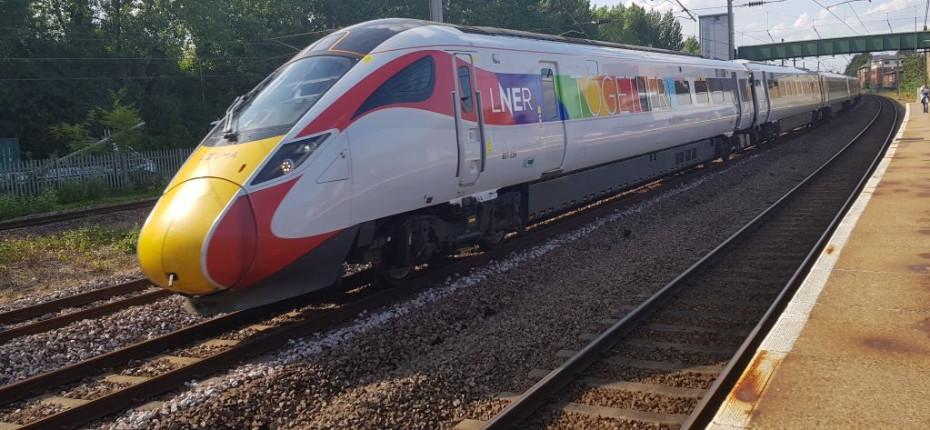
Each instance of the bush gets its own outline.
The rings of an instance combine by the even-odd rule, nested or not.
[[[915,101],[917,97],[917,90],[927,81],[926,66],[925,60],[923,54],[907,54],[902,63],[903,71],[899,88],[900,93],[906,95],[905,100],[911,101]]]
[[[166,187],[168,182],[166,178],[163,176],[147,172],[134,172],[129,175],[132,191],[140,193],[159,193]]]
[[[63,182],[57,191],[57,199],[60,204],[69,204],[92,200],[96,200],[102,198],[107,194],[107,190],[103,181],[99,180],[76,180]]]
[[[52,211],[55,206],[57,201],[57,196],[54,190],[48,189],[35,196],[27,196],[23,197],[5,194],[0,194],[0,219],[5,219],[14,218],[35,213]]]
[[[137,223],[133,228],[133,229],[123,235],[116,244],[117,249],[127,254],[135,254],[137,250],[138,243],[140,231],[140,227]]]

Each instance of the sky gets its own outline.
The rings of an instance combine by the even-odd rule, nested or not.
[[[925,13],[929,0],[765,0],[765,5],[750,7],[734,7],[735,37],[735,46],[755,45],[777,41],[795,41],[872,34],[911,32],[915,31],[915,16],[917,29],[922,30],[926,21]],[[621,3],[628,5],[635,3],[648,9],[657,9],[662,12],[670,10],[677,15],[685,36],[697,36],[699,23],[691,20],[675,0],[591,0],[594,6],[611,6]],[[842,72],[853,55],[838,55],[827,57],[798,59],[796,64],[807,68]],[[679,0],[695,16],[726,13],[726,0]],[[734,0],[734,6],[746,3],[750,0]]]

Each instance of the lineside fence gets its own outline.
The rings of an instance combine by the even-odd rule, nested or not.
[[[0,193],[19,196],[37,195],[48,189],[57,189],[68,182],[81,181],[91,181],[112,190],[125,190],[137,185],[171,177],[176,173],[194,148],[171,149],[135,152],[120,152],[84,155],[66,159],[53,158],[40,160],[17,161],[0,165]]]

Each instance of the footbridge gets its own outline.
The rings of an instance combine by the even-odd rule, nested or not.
[[[756,61],[760,61],[809,57],[889,51],[905,51],[930,48],[930,31],[918,31],[907,33],[894,33],[823,39],[744,46],[737,48],[737,58]]]

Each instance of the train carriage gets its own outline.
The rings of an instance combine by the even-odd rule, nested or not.
[[[764,141],[781,131],[788,131],[819,119],[822,111],[822,95],[821,82],[818,74],[804,69],[740,61],[753,73],[757,104],[755,114],[755,123],[761,125]]]
[[[848,76],[830,73],[822,73],[821,78],[823,82],[823,94],[824,106],[829,112],[838,113],[853,103],[854,97],[858,92],[852,89],[858,90],[858,82]]]
[[[366,22],[333,33],[309,46],[247,94],[237,99],[171,182],[141,230],[139,252],[142,269],[152,282],[189,297],[196,310],[206,313],[250,307],[319,289],[337,282],[345,262],[372,263],[383,278],[398,280],[408,276],[412,268],[466,245],[496,246],[507,232],[518,231],[530,221],[665,174],[730,154],[737,136],[748,136],[795,118],[817,119],[808,111],[821,101],[811,93],[819,78],[803,70],[704,59],[681,54],[521,32],[399,19]]]

